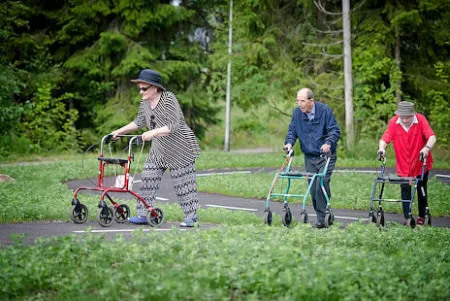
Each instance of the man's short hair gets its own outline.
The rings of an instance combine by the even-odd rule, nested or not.
[[[297,94],[303,91],[307,92],[306,93],[306,96],[308,100],[312,100],[314,99],[314,95],[311,89],[307,88],[300,88],[302,89],[298,90]]]

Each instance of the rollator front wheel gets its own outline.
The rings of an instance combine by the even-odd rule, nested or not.
[[[289,207],[288,207],[284,209],[285,213],[282,218],[282,222],[284,226],[289,227],[292,221],[292,215],[291,211]]]
[[[272,213],[269,208],[269,210],[266,210],[264,214],[264,222],[265,224],[270,226],[272,223]]]
[[[377,227],[383,227],[385,226],[385,222],[384,213],[383,211],[378,211],[376,217],[376,223]]]
[[[149,225],[153,227],[157,227],[161,225],[164,221],[165,217],[164,211],[161,209],[156,207],[152,209],[150,209],[147,213],[147,220]]]
[[[84,204],[78,203],[80,204],[74,205],[72,206],[71,211],[71,219],[74,223],[79,224],[85,223],[88,217],[88,209]]]
[[[104,227],[110,227],[114,220],[114,213],[112,208],[108,207],[100,207],[97,214],[97,220],[100,225]]]
[[[125,223],[130,215],[130,208],[126,204],[122,204],[117,207],[114,207],[114,220],[119,223]]]

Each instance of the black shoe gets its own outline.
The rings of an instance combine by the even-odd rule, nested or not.
[[[313,228],[322,229],[320,228],[325,228],[325,224],[317,222],[313,225]]]

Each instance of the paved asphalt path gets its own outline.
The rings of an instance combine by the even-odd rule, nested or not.
[[[135,231],[139,229],[144,232],[151,231],[192,231],[192,229],[181,229],[178,223],[166,222],[158,228],[152,228],[146,225],[121,224],[115,223],[110,227],[105,228],[100,226],[97,222],[89,221],[83,224],[75,224],[68,220],[66,221],[51,221],[9,224],[0,224],[0,245],[7,245],[12,243],[13,236],[17,234],[25,236],[24,243],[33,243],[39,236],[64,236],[69,234],[84,235],[89,231],[105,235],[106,239],[110,239],[119,234],[130,236]],[[224,208],[229,210],[251,212],[261,217],[261,226],[263,226],[263,216],[265,208],[265,200],[240,198],[208,193],[199,193],[200,208]],[[343,225],[360,220],[368,223],[368,211],[333,209],[335,220]],[[157,203],[177,203],[176,195],[173,189],[169,173],[165,172],[157,198]],[[203,171],[198,171],[198,177],[224,173],[249,173],[259,171],[265,171],[274,173],[275,169],[249,169],[238,171],[225,170]],[[91,187],[96,186],[96,180],[75,180],[67,182],[68,188],[72,190],[78,187],[85,186]],[[450,227],[450,218],[442,217],[432,217],[433,226],[444,227]],[[384,219],[388,222],[404,222],[403,216],[399,214],[387,214]],[[127,202],[130,207],[135,205],[131,194],[122,193],[112,194],[113,198],[131,199]],[[283,204],[278,202],[271,202],[271,212],[281,215],[283,211]],[[308,222],[313,224],[316,220],[316,216],[312,207],[307,205]],[[294,219],[299,220],[300,204],[290,204]],[[136,175],[136,182],[132,190],[138,192],[140,186],[139,175]],[[219,226],[210,224],[201,223],[200,230]],[[106,185],[114,185],[114,178],[106,178]],[[448,174],[449,171],[435,171],[434,174]],[[348,170],[337,170],[334,172],[348,172]],[[66,203],[69,213],[70,200]],[[359,172],[376,172],[367,170]],[[96,214],[90,211],[89,215]],[[443,177],[445,183],[447,178]]]

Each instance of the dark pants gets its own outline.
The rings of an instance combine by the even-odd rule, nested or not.
[[[427,197],[427,186],[429,171],[424,174],[423,180],[418,181],[417,189],[416,193],[418,197],[418,202],[419,216],[424,218],[425,214],[426,207],[428,206]],[[402,200],[411,200],[412,195],[411,190],[411,186],[408,184],[401,184],[401,194]],[[406,220],[409,216],[409,203],[403,201],[403,213]],[[416,177],[420,179],[420,176]]]
[[[312,199],[312,203],[317,215],[317,223],[324,223],[324,218],[325,218],[327,202],[325,197],[320,187],[320,180],[317,176],[314,182],[311,187],[310,191]],[[322,172],[325,166],[326,162],[326,158],[318,156],[309,156],[305,155],[305,168],[306,172],[318,173]],[[336,154],[332,154],[328,167],[326,175],[323,181],[324,187],[326,191],[329,198],[331,198],[330,181],[331,175],[335,167],[337,156]]]

